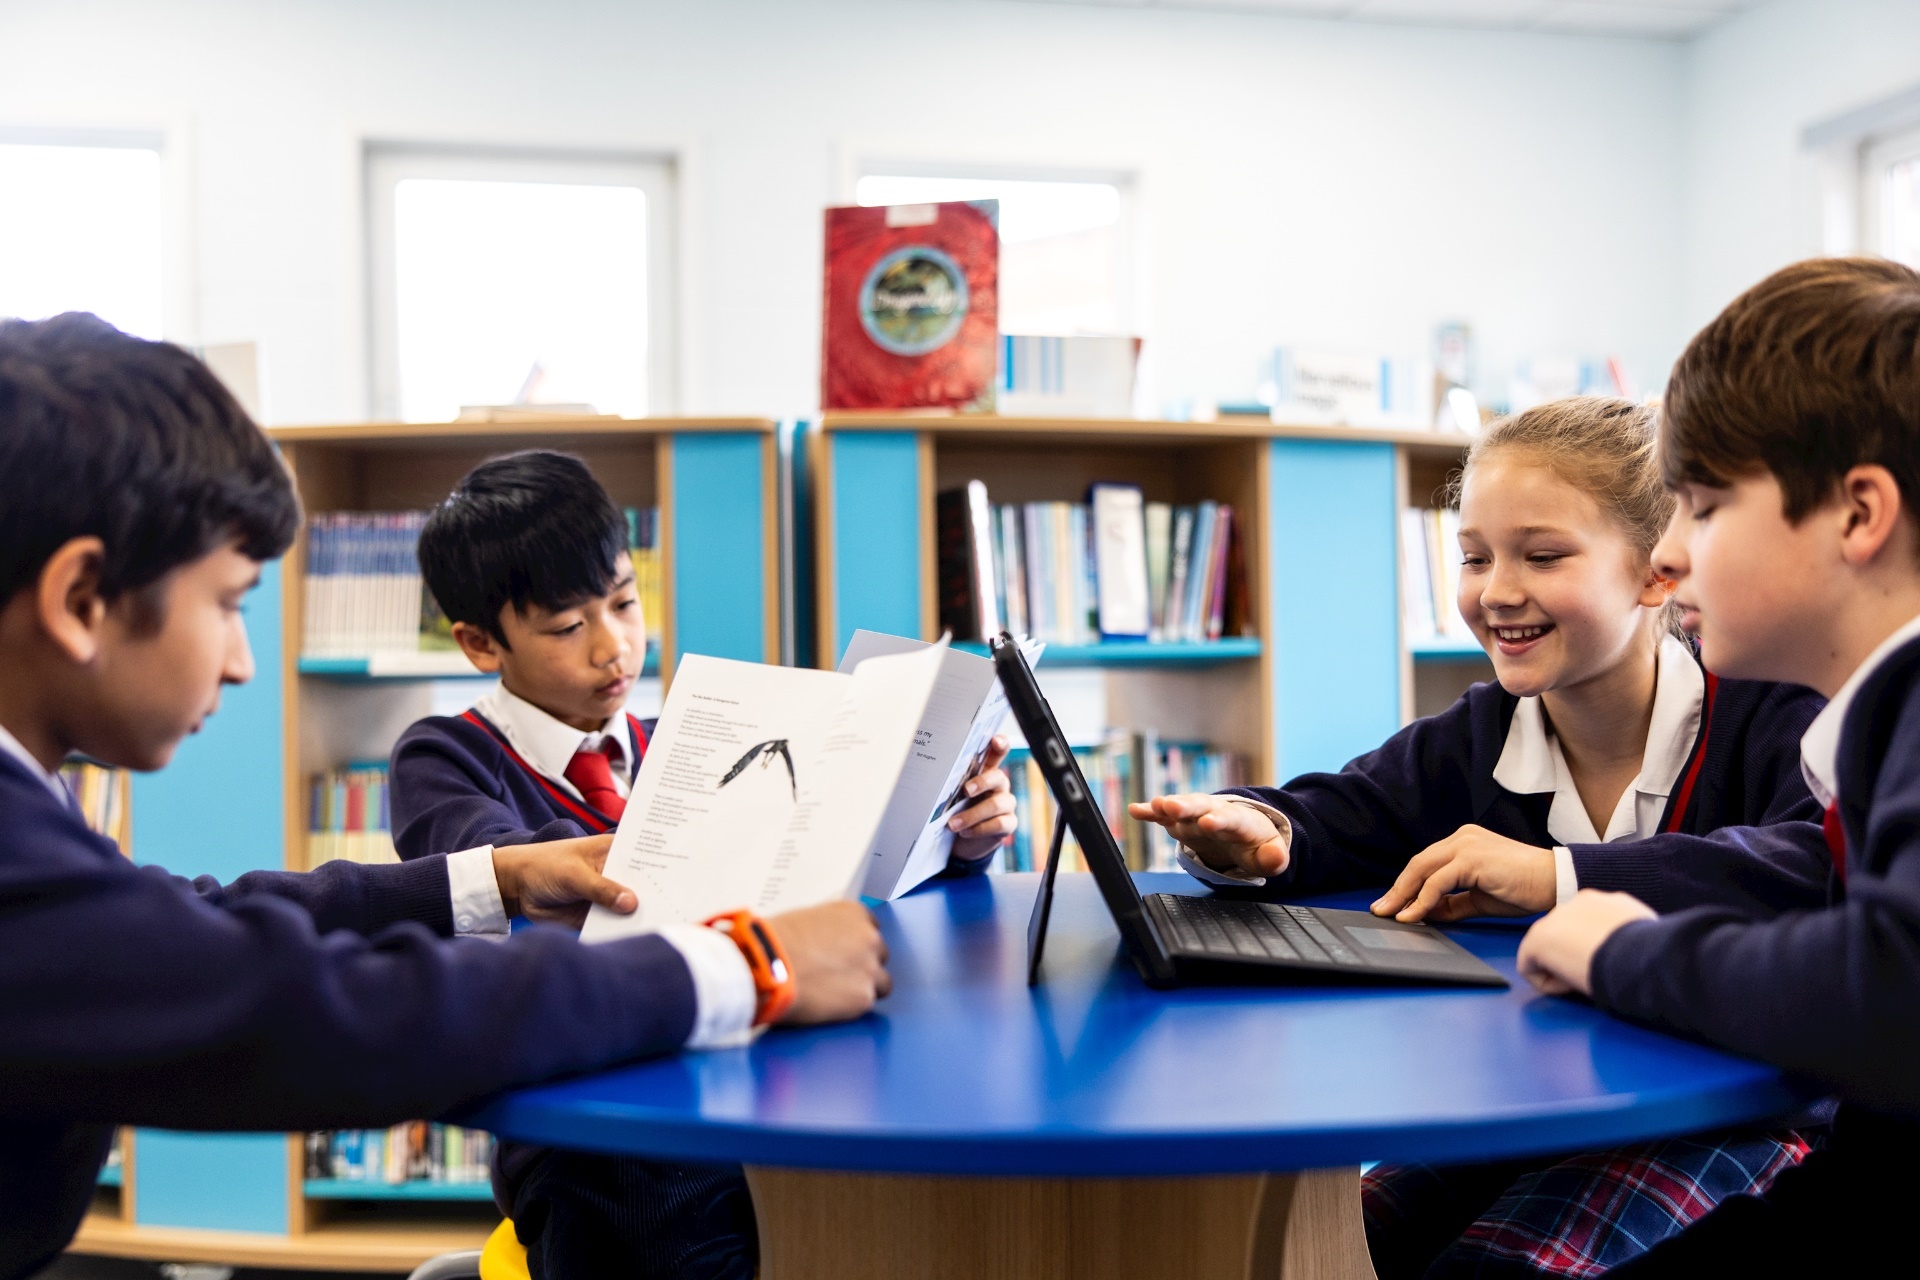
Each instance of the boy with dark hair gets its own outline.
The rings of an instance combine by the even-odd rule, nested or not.
[[[1906,1215],[1920,1186],[1913,1161],[1920,1150],[1920,273],[1884,260],[1826,259],[1786,267],[1735,301],[1692,341],[1673,372],[1666,397],[1661,462],[1681,506],[1655,556],[1711,669],[1724,676],[1805,683],[1832,699],[1802,738],[1802,771],[1825,812],[1833,870],[1826,907],[1771,915],[1709,905],[1661,917],[1629,895],[1583,892],[1532,927],[1520,950],[1520,968],[1541,991],[1585,993],[1604,1008],[1779,1064],[1834,1090],[1842,1100],[1830,1146],[1781,1176],[1765,1196],[1735,1199],[1615,1273],[1622,1276],[1876,1274],[1911,1254]]]
[[[87,828],[54,770],[73,751],[128,769],[157,770],[253,668],[240,606],[265,561],[287,549],[300,516],[290,482],[270,443],[202,364],[176,346],[133,339],[91,316],[0,325],[0,970],[0,1280],[32,1275],[64,1248],[85,1213],[114,1125],[269,1130],[373,1126],[444,1111],[504,1087],[674,1049],[732,1028],[685,955],[726,939],[638,938],[589,949],[561,929],[532,929],[500,946],[452,938],[477,903],[538,918],[577,918],[590,900],[630,912],[633,896],[600,875],[606,839],[466,851],[388,867],[335,862],[314,873],[253,872],[226,886],[135,865]],[[861,1014],[887,986],[880,938],[858,908],[839,903],[806,914],[787,940],[803,1020]]]
[[[500,685],[462,716],[424,718],[394,748],[390,777],[396,848],[404,860],[477,842],[505,845],[611,831],[621,818],[652,727],[624,710],[645,654],[646,635],[622,513],[579,459],[550,451],[529,451],[489,460],[474,469],[428,519],[418,548],[423,574],[464,652],[479,670],[500,675]],[[757,1252],[752,1206],[741,1170],[501,1145],[496,1190],[526,1245],[534,1279],[619,1274],[634,1277],[751,1277]],[[950,822],[956,834],[948,874],[982,870],[1015,822],[1001,739],[967,784],[975,802]]]

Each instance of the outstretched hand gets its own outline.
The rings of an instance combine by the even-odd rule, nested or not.
[[[1127,813],[1136,820],[1160,824],[1212,871],[1226,875],[1271,877],[1282,873],[1290,863],[1289,842],[1265,813],[1222,796],[1207,794],[1177,794],[1129,804]]]
[[[1494,833],[1470,823],[1413,857],[1386,893],[1371,905],[1373,914],[1406,922],[1445,922],[1486,915],[1525,915],[1548,910],[1556,904],[1557,886],[1553,853]]]
[[[599,904],[625,916],[637,909],[637,898],[632,891],[601,874],[614,836],[606,834],[523,845],[495,846],[492,857],[496,880],[507,916],[523,915],[532,920],[580,928],[591,905]]]

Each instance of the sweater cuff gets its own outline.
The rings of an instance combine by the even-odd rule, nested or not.
[[[444,938],[454,933],[450,885],[446,855],[435,855],[407,862],[369,866],[367,911],[370,935],[391,924],[406,921],[418,922]]]
[[[1650,856],[1635,847],[1642,841],[1624,841],[1612,844],[1578,844],[1565,846],[1577,887],[1628,893],[1658,910],[1668,909],[1668,874],[1661,864],[1663,856]]]
[[[1661,921],[1643,919],[1630,922],[1617,929],[1601,944],[1590,962],[1589,977],[1590,997],[1596,1005],[1609,1011],[1633,1016],[1636,1011],[1621,1007],[1621,998],[1633,987],[1649,962],[1647,951],[1657,945]]]

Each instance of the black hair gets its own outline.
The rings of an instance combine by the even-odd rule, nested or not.
[[[627,564],[628,526],[626,518],[579,457],[535,449],[481,462],[428,517],[419,542],[419,559],[426,583],[448,620],[478,626],[503,645],[507,644],[498,619],[507,605],[522,613],[530,606],[556,612],[608,593]]]
[[[100,591],[108,601],[158,582],[170,572],[230,542],[254,561],[273,560],[291,545],[301,513],[289,476],[271,442],[203,362],[177,345],[132,337],[91,314],[70,313],[39,321],[0,320],[0,605],[34,582],[56,549],[76,537],[98,536],[105,546]]]

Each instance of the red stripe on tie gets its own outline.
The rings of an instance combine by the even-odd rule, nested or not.
[[[575,801],[527,763],[492,725],[474,711],[469,710],[460,717],[470,722],[494,739],[507,755],[545,789],[553,799],[589,828],[591,834],[602,834],[614,829],[616,821],[589,809]]]
[[[1841,881],[1845,882],[1847,870],[1846,863],[1846,837],[1836,803],[1828,806],[1823,814],[1822,829],[1837,872]]]

